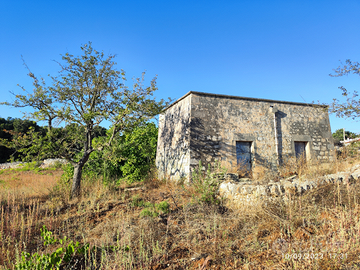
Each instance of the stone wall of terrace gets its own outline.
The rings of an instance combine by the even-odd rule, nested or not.
[[[320,177],[311,180],[305,179],[299,179],[296,175],[279,181],[278,182],[270,181],[266,184],[257,184],[250,180],[246,179],[236,179],[232,173],[231,180],[227,175],[219,187],[219,195],[227,200],[228,205],[235,208],[240,206],[253,205],[258,203],[262,200],[282,199],[286,199],[290,196],[294,196],[301,195],[312,189],[314,189],[325,184],[350,184],[360,179],[360,164],[354,166],[347,172],[341,172]]]

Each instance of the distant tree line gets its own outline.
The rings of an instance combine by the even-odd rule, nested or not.
[[[38,136],[42,137],[46,136],[47,128],[40,126],[34,121],[8,117],[7,119],[0,117],[0,163],[23,160],[24,161],[30,161],[39,160],[45,158],[54,158],[58,157],[56,152],[41,153],[40,149],[38,149],[41,145],[36,150],[32,151],[29,149],[35,146],[30,141],[25,142],[18,139],[34,131]],[[84,132],[84,128],[80,127],[75,124],[71,124],[64,127],[54,128],[54,133],[57,134],[58,140],[65,133],[73,133],[72,139],[73,143],[72,147],[77,150],[81,150],[82,147],[76,139],[76,135],[80,134]],[[106,129],[98,126],[94,131],[94,137],[105,136],[106,134]]]
[[[0,139],[2,139],[7,146],[3,145],[0,145],[0,163],[2,163],[13,160],[17,160],[21,159],[21,154],[16,151],[15,147],[10,147],[10,143],[16,134],[25,134],[31,126],[36,132],[40,132],[40,134],[45,135],[45,131],[43,127],[39,126],[35,121],[25,120],[17,118],[13,118],[9,117],[6,119],[0,117]]]

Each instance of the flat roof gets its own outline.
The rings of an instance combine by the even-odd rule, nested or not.
[[[163,110],[164,111],[168,109],[188,96],[192,94],[204,96],[214,97],[221,98],[234,99],[247,100],[254,101],[267,102],[280,103],[296,105],[309,106],[326,108],[330,106],[310,103],[293,102],[287,101],[274,100],[257,98],[245,97],[229,95],[219,94],[215,94],[202,92],[192,91],[187,92],[185,95],[178,99]]]

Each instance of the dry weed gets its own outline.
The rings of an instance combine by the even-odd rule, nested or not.
[[[360,184],[337,185],[331,184],[312,190],[301,196],[288,197],[286,201],[280,198],[261,202],[235,210],[230,209],[218,204],[206,204],[196,199],[200,194],[191,186],[182,187],[173,183],[150,178],[143,184],[117,186],[103,186],[101,179],[88,179],[83,182],[83,190],[81,198],[68,200],[68,188],[66,184],[45,195],[37,196],[33,193],[1,192],[0,197],[0,266],[13,269],[16,255],[22,251],[47,253],[52,251],[44,247],[40,239],[40,228],[44,225],[58,237],[66,236],[75,241],[90,244],[91,250],[73,269],[320,269],[355,269],[360,266],[359,254],[360,250]],[[320,167],[303,166],[300,175],[308,177],[316,177],[327,172],[335,172],[353,165],[358,160],[346,158],[328,167]],[[148,204],[156,204],[166,201],[170,204],[170,213],[160,213],[157,217],[141,216],[141,212]],[[35,189],[37,175],[33,174],[33,184]],[[9,180],[13,177],[19,177],[15,173],[7,176]],[[290,166],[283,173],[291,173]],[[13,184],[12,188],[20,187]]]

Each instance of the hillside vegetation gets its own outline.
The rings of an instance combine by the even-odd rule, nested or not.
[[[0,170],[0,269],[356,269],[360,267],[360,185],[359,181],[346,184],[329,184],[308,192],[302,196],[289,195],[289,202],[280,199],[276,201],[261,201],[256,205],[235,209],[229,208],[224,200],[215,197],[215,185],[209,185],[206,177],[199,176],[196,185],[186,186],[159,179],[150,174],[144,181],[130,184],[109,182],[105,186],[101,176],[85,177],[81,197],[70,200],[70,184],[63,175],[63,168],[40,169],[30,165],[21,169]],[[328,174],[346,170],[360,161],[357,155],[349,156],[344,155],[327,170]],[[306,168],[302,168],[302,174],[306,174]],[[311,175],[316,178],[312,168]]]

